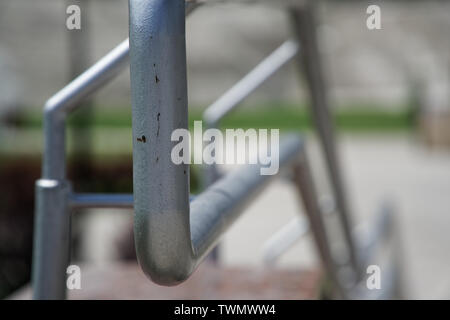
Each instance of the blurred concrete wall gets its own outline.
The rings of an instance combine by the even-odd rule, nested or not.
[[[450,3],[441,1],[397,2],[393,1],[351,2],[332,1],[320,3],[320,41],[332,97],[337,104],[360,102],[380,103],[390,108],[402,103],[410,95],[411,83],[418,80],[434,87],[444,88],[442,96],[448,97],[450,37]],[[192,106],[208,104],[228,88],[291,34],[285,12],[279,9],[256,5],[216,4],[200,8],[188,18],[187,29],[189,99]],[[0,96],[13,95],[19,105],[40,107],[50,95],[63,86],[68,80],[68,31],[65,26],[67,2],[59,0],[0,0]],[[87,9],[82,12],[82,20],[88,18],[91,23],[82,31],[90,33],[92,62],[101,57],[127,36],[128,9],[126,0],[91,0]],[[303,96],[294,64],[290,64],[253,95],[248,102],[254,104],[263,101],[296,101]],[[100,92],[96,101],[104,105],[117,106],[129,104],[129,76],[127,70],[109,86]],[[382,30],[368,30],[366,26],[366,7],[373,2],[381,6]]]

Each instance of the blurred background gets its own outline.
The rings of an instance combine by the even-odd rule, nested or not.
[[[322,60],[338,136],[338,150],[354,222],[364,225],[387,200],[395,205],[398,223],[397,230],[402,241],[402,261],[407,297],[450,299],[450,115],[449,84],[450,67],[450,3],[445,1],[373,1],[381,7],[382,30],[369,30],[366,26],[366,10],[371,1],[321,1],[318,10],[318,34]],[[39,178],[42,152],[42,109],[46,100],[76,76],[128,36],[128,2],[124,0],[0,0],[0,297],[6,297],[30,282],[34,195],[34,181]],[[266,6],[217,3],[199,8],[187,20],[187,46],[190,122],[200,118],[203,110],[291,35],[291,27],[283,10]],[[68,134],[69,176],[76,192],[132,192],[131,121],[129,74],[127,70],[87,102],[85,107],[70,116]],[[288,272],[304,270],[305,285],[311,292],[301,297],[314,298],[318,258],[310,235],[301,238],[268,267],[264,257],[264,245],[272,236],[301,212],[291,186],[281,179],[274,182],[250,207],[225,236],[220,247],[220,264],[231,270],[265,270],[270,267]],[[223,121],[223,127],[301,129],[307,137],[309,155],[321,198],[326,200],[330,193],[323,162],[309,116],[307,92],[293,61],[288,64],[245,101],[242,107]],[[73,261],[106,269],[120,262],[135,260],[132,238],[132,214],[129,210],[108,210],[75,211],[73,227]],[[66,7],[75,3],[81,7],[81,30],[68,31],[66,27]],[[200,190],[199,169],[193,166],[191,188],[194,193]],[[269,284],[284,283],[281,279],[267,280]],[[277,291],[266,296],[277,299]]]

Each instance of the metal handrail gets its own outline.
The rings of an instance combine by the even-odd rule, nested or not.
[[[133,208],[133,195],[129,194],[86,194],[80,193],[71,195],[70,200],[70,205],[72,209],[93,208]]]
[[[255,67],[240,80],[209,106],[205,110],[201,116],[207,128],[213,128],[218,127],[221,120],[229,113],[233,110],[249,95],[256,89],[275,74],[279,69],[294,58],[299,53],[299,45],[294,41],[288,39]],[[215,164],[203,167],[203,187],[206,188],[218,179],[220,175]]]
[[[106,84],[125,68],[129,59],[129,39],[127,38],[106,55],[54,95],[45,103],[44,112],[44,140],[43,167],[42,178],[47,179],[65,179],[65,120],[67,115],[71,112],[84,100],[92,93]],[[203,3],[195,1],[187,1],[185,4],[185,15],[187,16]]]
[[[300,46],[293,40],[286,41],[268,56],[232,87],[205,110],[203,114],[203,119],[208,127],[216,127],[221,119],[238,105],[250,94],[272,76],[284,65],[297,55]]]
[[[128,54],[129,48],[127,39],[70,83],[58,92],[47,101],[44,108],[44,143],[43,164],[42,177],[45,179],[65,179],[66,170],[65,165],[65,122],[67,115],[71,112],[90,94],[108,82],[123,69],[128,61]]]
[[[336,140],[334,136],[334,123],[330,111],[325,82],[319,58],[320,55],[316,31],[314,12],[314,1],[308,1],[305,10],[291,10],[290,13],[292,22],[297,40],[304,46],[299,61],[306,79],[310,94],[313,107],[311,109],[315,125],[318,132],[324,155],[337,208],[338,215],[349,257],[349,262],[353,269],[355,281],[358,281],[362,275],[360,263],[351,229],[352,221],[346,193],[336,149]]]
[[[234,220],[245,202],[250,199],[270,177],[260,175],[259,171],[260,165],[247,166],[224,177],[196,198],[190,206],[188,199],[189,189],[189,166],[185,164],[174,164],[170,158],[172,145],[171,136],[174,129],[187,128],[187,103],[185,29],[182,1],[148,1],[130,0],[130,63],[133,118],[133,157],[135,216],[134,228],[136,251],[141,268],[156,284],[173,285],[185,280],[213,247],[219,237]],[[280,166],[292,162],[301,149],[300,140],[290,138],[280,147]],[[145,19],[150,16],[155,19]]]
[[[36,194],[32,273],[33,289],[33,297],[39,299],[60,299],[66,296],[65,280],[66,268],[68,264],[70,255],[70,209],[78,206],[87,207],[89,200],[93,206],[110,207],[112,202],[125,207],[130,207],[129,199],[124,199],[119,195],[110,195],[106,198],[101,195],[91,195],[87,197],[73,194],[70,182],[66,180],[66,155],[65,124],[67,115],[77,108],[81,102],[116,76],[126,65],[129,59],[129,40],[126,39],[109,53],[54,95],[45,103],[43,120],[44,140],[44,145],[42,167],[42,178],[36,182],[35,189]],[[185,3],[185,14],[189,15],[201,4],[193,0]]]
[[[244,207],[271,180],[271,176],[260,175],[261,165],[247,165],[226,175],[196,197],[189,196],[189,164],[173,164],[170,158],[172,145],[171,135],[174,130],[188,127],[185,30],[185,17],[201,4],[219,1],[150,0],[129,0],[130,37],[47,101],[44,110],[44,148],[42,178],[36,182],[36,213],[33,267],[34,298],[65,298],[65,273],[70,254],[70,210],[77,208],[134,208],[134,231],[137,256],[143,271],[155,282],[165,285],[174,285],[186,279],[217,243],[220,237],[242,212]],[[133,112],[133,195],[81,194],[73,193],[70,184],[66,179],[65,156],[65,121],[67,116],[87,96],[105,84],[123,68],[130,59],[131,99]],[[313,100],[315,120],[324,149],[347,246],[352,262],[349,267],[357,274],[359,263],[350,229],[350,223],[338,167],[330,116],[324,92],[312,17],[309,6],[304,10],[298,7],[306,1],[284,0],[291,10],[298,43],[290,40],[283,44],[206,110],[203,117],[209,127],[213,127],[248,95],[296,55],[304,67]],[[345,284],[340,275],[342,266],[334,260],[301,138],[290,136],[281,140],[279,165],[282,170],[292,168],[294,182],[302,199],[322,262],[335,288],[337,295],[344,298],[351,297],[348,290],[355,283]],[[372,234],[374,238],[390,223],[388,218],[380,220],[378,231]],[[373,251],[374,239],[366,247]],[[304,50],[299,56],[299,43]]]

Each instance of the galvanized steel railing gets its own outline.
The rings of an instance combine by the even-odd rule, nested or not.
[[[165,285],[174,285],[186,279],[216,244],[219,238],[241,213],[244,207],[270,180],[270,176],[260,176],[259,165],[247,165],[219,179],[215,166],[210,167],[207,180],[210,187],[191,201],[189,194],[189,166],[185,164],[175,165],[170,158],[172,145],[171,132],[179,128],[188,128],[185,34],[185,16],[204,2],[176,0],[129,0],[130,22],[130,37],[47,101],[44,110],[44,147],[42,177],[36,184],[36,214],[33,265],[33,283],[34,297],[40,299],[60,299],[66,296],[65,278],[70,252],[70,212],[71,208],[113,207],[134,208],[134,228],[137,256],[143,271],[155,282]],[[205,111],[204,119],[208,127],[216,127],[221,119],[262,83],[292,58],[297,57],[306,77],[311,94],[313,115],[326,158],[338,211],[350,260],[340,264],[334,259],[307,162],[301,138],[289,136],[280,145],[280,168],[292,171],[292,179],[302,199],[322,262],[332,282],[336,296],[344,298],[352,297],[350,289],[357,286],[361,270],[352,233],[336,155],[332,124],[320,68],[311,4],[303,1],[285,1],[291,17],[297,41],[290,40],[284,43],[252,71]],[[65,157],[65,121],[68,114],[75,109],[80,101],[105,84],[127,65],[130,55],[130,65],[133,118],[133,169],[134,195],[82,194],[73,193],[66,178]],[[342,268],[350,269],[353,277],[344,281],[340,274]]]

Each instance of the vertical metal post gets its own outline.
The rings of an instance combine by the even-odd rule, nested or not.
[[[319,206],[318,199],[305,152],[303,152],[299,161],[294,166],[294,182],[300,194],[314,237],[317,248],[324,267],[326,272],[333,284],[333,289],[338,298],[348,298],[339,276],[339,272],[332,255],[330,244],[324,223],[322,213]]]
[[[138,260],[143,270],[158,283],[172,283],[185,279],[194,267],[193,251],[190,240],[189,193],[189,165],[184,163],[176,164],[171,159],[172,148],[180,141],[171,141],[172,133],[177,129],[188,129],[188,123],[186,61],[185,29],[185,0],[129,0],[130,28],[130,65],[133,141],[133,168],[135,241]],[[164,250],[154,250],[163,246]]]
[[[291,9],[291,18],[293,23],[295,34],[302,48],[301,52],[298,56],[307,81],[312,102],[312,108],[313,120],[318,131],[321,144],[324,152],[334,194],[339,216],[348,250],[351,265],[358,273],[359,265],[352,235],[351,222],[344,186],[341,175],[338,156],[336,150],[333,121],[330,112],[326,89],[320,62],[320,55],[317,40],[313,1],[307,1],[303,6]]]
[[[34,236],[33,265],[32,275],[33,285],[33,299],[65,299],[66,295],[66,269],[70,259],[70,215],[68,211],[68,199],[70,191],[70,186],[68,182],[48,179],[41,179],[36,182],[36,207]]]
[[[65,121],[66,113],[58,107],[62,106],[57,96],[50,99],[47,103],[44,110],[44,148],[42,168],[42,178],[36,182],[35,193],[35,221],[32,274],[33,294],[33,299],[66,299],[66,269],[70,259],[70,226],[71,218],[69,212],[69,197],[71,189],[70,184],[65,178]]]

